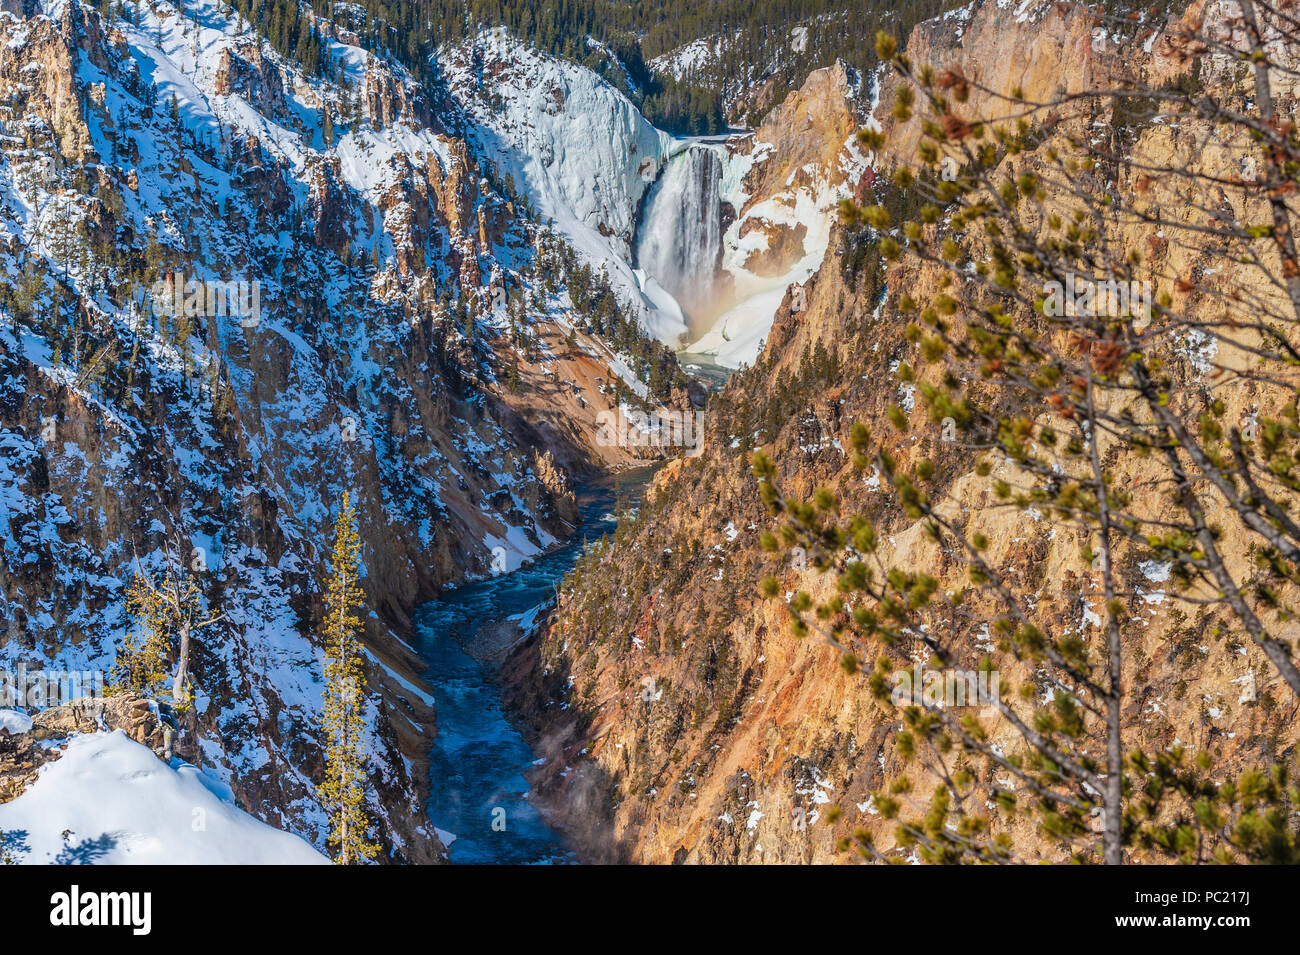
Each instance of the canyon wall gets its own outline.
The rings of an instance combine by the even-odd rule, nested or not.
[[[395,64],[365,53],[351,34],[327,31],[349,83],[307,76],[218,4],[201,2],[197,18],[163,1],[124,20],[73,3],[0,11],[0,668],[108,672],[129,629],[125,590],[136,572],[183,565],[221,621],[197,635],[192,674],[198,699],[182,753],[227,784],[249,812],[322,845],[327,824],[315,790],[321,778],[322,597],[333,519],[350,493],[363,542],[368,749],[376,833],[388,861],[444,861],[445,851],[423,814],[424,760],[437,717],[411,637],[409,613],[445,586],[518,567],[572,533],[576,516],[568,473],[629,465],[670,452],[601,442],[597,417],[628,403],[691,400],[670,356],[624,323],[617,342],[574,314],[559,239],[526,218],[456,129],[468,123],[453,105],[432,105],[421,85]],[[244,297],[213,307],[211,288],[235,282]],[[659,399],[645,383],[652,364],[665,374]]]
[[[935,544],[907,515],[879,472],[852,468],[847,453],[853,423],[865,422],[903,469],[924,458],[934,463],[933,493],[968,532],[988,536],[988,556],[1055,632],[1100,637],[1099,585],[1081,555],[1087,541],[1033,510],[989,508],[991,479],[1015,477],[1011,466],[996,462],[990,478],[975,475],[970,454],[942,440],[941,423],[929,419],[916,390],[934,370],[912,383],[899,377],[901,362],[919,364],[897,304],[903,291],[922,301],[939,290],[939,272],[908,258],[890,267],[874,254],[873,233],[837,228],[823,266],[808,284],[788,291],[758,362],[732,378],[712,404],[705,454],[663,468],[630,530],[583,562],[563,588],[546,630],[506,665],[512,702],[531,726],[546,762],[532,776],[539,798],[590,859],[662,863],[843,862],[836,840],[860,827],[871,832],[880,851],[908,858],[869,796],[890,780],[908,778],[924,793],[934,784],[897,756],[898,713],[874,701],[863,676],[841,672],[835,648],[791,635],[783,598],[760,598],[758,580],[775,573],[785,599],[802,588],[816,600],[835,594],[836,577],[762,551],[757,536],[772,525],[749,465],[751,452],[762,449],[777,462],[777,485],[798,500],[820,486],[836,488],[845,515],[867,515],[880,533],[885,562],[927,571],[952,590],[968,579],[962,556]],[[1262,654],[1219,605],[1186,604],[1167,592],[1167,569],[1121,557],[1127,621],[1124,632],[1125,745],[1153,751],[1180,743],[1212,753],[1216,772],[1227,774],[1294,754],[1296,700]],[[1106,77],[1108,55],[1165,82],[1194,68],[1173,54],[1164,23],[1141,23],[1098,59],[1087,14],[1051,4],[983,2],[919,26],[906,43],[914,60],[959,66],[1001,93],[1021,84],[1026,96],[1081,89]],[[1134,204],[1159,203],[1167,211],[1190,197],[1141,179],[1143,163],[1190,155],[1201,173],[1230,175],[1230,153],[1195,122],[1131,124],[1107,114],[1094,121],[1132,137],[1132,168],[1120,164],[1118,186]],[[1194,341],[1164,345],[1160,354],[1181,388],[1208,395],[1211,370]],[[975,653],[991,645],[994,608],[974,599],[949,620]],[[877,157],[881,170],[914,153],[916,133],[891,121],[892,92],[887,82],[877,114],[893,156]],[[1023,815],[1007,825],[1018,851],[1031,858],[1059,861],[1066,853]],[[1201,262],[1158,258],[1189,255],[1137,230],[1122,240],[1148,250],[1162,273],[1187,274]],[[1034,686],[1038,706],[1050,703],[1054,688],[1027,664],[1006,662],[1002,683]],[[1126,488],[1155,487],[1158,464],[1126,459],[1117,464],[1116,481]],[[1222,395],[1228,420],[1241,420],[1268,395],[1245,386]],[[994,713],[988,722],[994,743],[1015,748],[1016,732]],[[1003,160],[1009,170],[1043,165],[1045,154],[1032,152]],[[1245,573],[1248,545],[1227,545],[1235,574]],[[1225,288],[1251,280],[1244,266],[1213,279]],[[887,424],[891,406],[905,413],[906,432]],[[826,824],[831,805],[844,811],[838,823]],[[1159,514],[1160,498],[1143,499]]]

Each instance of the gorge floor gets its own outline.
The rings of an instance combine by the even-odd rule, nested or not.
[[[549,826],[528,800],[529,786],[524,774],[536,755],[511,721],[481,647],[483,636],[504,627],[528,629],[553,596],[556,586],[590,543],[615,529],[617,507],[637,502],[654,468],[605,476],[577,488],[581,524],[572,539],[560,548],[515,571],[453,589],[420,607],[415,617],[417,648],[428,667],[426,675],[437,705],[437,729],[430,751],[430,796],[426,804],[427,816],[445,837],[453,863],[560,864],[579,861],[561,834]]]

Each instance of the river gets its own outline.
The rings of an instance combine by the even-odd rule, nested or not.
[[[681,367],[690,375],[703,383],[710,392],[715,392],[721,389],[731,375],[736,371],[732,368],[717,364],[708,356],[686,351],[677,351],[676,357]]]
[[[616,528],[614,512],[620,495],[635,505],[654,470],[649,468],[599,479],[577,489],[581,527],[571,542],[516,571],[451,590],[418,608],[414,618],[416,646],[428,668],[424,676],[432,688],[437,707],[437,730],[430,753],[431,794],[426,804],[426,814],[439,831],[456,835],[449,848],[454,863],[543,864],[577,862],[560,834],[548,826],[527,799],[529,787],[524,775],[536,754],[506,716],[499,689],[486,669],[462,648],[482,626],[532,612],[549,601],[559,580],[571,569],[587,544]]]

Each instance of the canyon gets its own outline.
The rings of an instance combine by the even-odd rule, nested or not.
[[[360,5],[295,6],[325,65],[310,69],[221,0],[135,0],[103,10],[70,0],[0,0],[0,671],[110,672],[133,625],[126,594],[135,574],[185,565],[218,622],[195,638],[193,707],[172,733],[162,708],[124,695],[0,716],[0,817],[23,821],[88,764],[144,772],[171,813],[193,789],[250,852],[217,861],[322,861],[330,821],[322,808],[325,586],[332,522],[348,494],[361,535],[367,808],[384,863],[506,862],[696,864],[848,862],[843,840],[863,830],[891,861],[918,862],[874,800],[891,781],[929,791],[936,781],[898,755],[902,722],[827,643],[794,635],[788,605],[797,591],[832,600],[837,576],[762,546],[775,523],[753,469],[756,452],[775,460],[776,482],[795,500],[834,487],[845,516],[871,519],[889,561],[928,572],[950,594],[970,575],[964,556],[935,542],[878,468],[855,463],[855,426],[865,424],[900,468],[927,467],[945,514],[978,534],[1041,619],[1084,643],[1100,639],[1103,601],[1082,537],[1032,510],[990,507],[991,482],[1024,477],[1003,458],[982,469],[921,399],[944,378],[921,364],[910,299],[942,298],[950,278],[937,265],[880,253],[899,233],[853,219],[856,205],[917,203],[891,176],[924,148],[929,118],[897,112],[898,75],[831,60],[783,89],[772,71],[731,92],[726,114],[756,124],[711,135],[672,134],[651,124],[634,69],[591,35],[561,57],[497,24],[478,25],[413,60],[393,55]],[[1213,1],[1161,13],[1139,10],[1099,42],[1095,10],[1036,0],[973,0],[907,26],[899,40],[912,62],[933,64],[972,116],[1010,99],[1043,102],[1139,76],[1166,91],[1208,86],[1248,101],[1233,65],[1181,50],[1177,27],[1229,16]],[[1296,702],[1261,650],[1221,610],[1175,600],[1169,564],[1124,558],[1126,742],[1162,753],[1183,744],[1213,752],[1224,774],[1296,752]],[[1236,154],[1200,125],[1104,110],[1085,118],[1035,115],[1034,142],[992,164],[1010,176],[1044,169],[1071,138],[1124,142],[1112,181],[1126,208],[1173,210],[1186,223],[1205,212],[1184,190],[1141,173],[1191,154],[1200,174],[1232,183]],[[1157,228],[1133,226],[1119,238],[1162,270],[1261,295],[1248,266],[1173,247]],[[1194,334],[1160,346],[1175,392],[1209,396],[1223,355]],[[993,606],[976,598],[949,620],[971,651],[993,650]],[[1046,711],[1059,689],[1028,660],[1014,659],[999,676]],[[1007,833],[1025,859],[1060,863],[1069,851],[1022,818]],[[1158,465],[1122,457],[1117,479],[1160,514]],[[256,290],[257,310],[217,309],[187,293],[229,283]],[[1273,391],[1264,382],[1220,397],[1227,420],[1250,421]],[[722,56],[722,44],[700,40],[658,59],[663,75]],[[96,850],[118,862],[157,847],[148,834]],[[1224,553],[1243,578],[1258,552],[1231,538]],[[1256,210],[1222,195],[1217,214],[1245,219]],[[994,745],[1013,748],[1016,732],[994,718]],[[919,673],[929,660],[894,653],[896,666]],[[1190,282],[1169,292],[1179,307],[1197,301]],[[1294,109],[1295,83],[1283,80],[1278,101]],[[62,851],[42,830],[39,853]]]
[[[5,280],[0,312],[0,551],[0,663],[6,670],[111,672],[116,648],[131,627],[124,594],[134,573],[184,562],[224,621],[198,638],[192,669],[199,692],[176,752],[219,783],[245,812],[323,846],[326,819],[314,795],[321,771],[320,580],[330,520],[346,490],[357,507],[364,543],[370,785],[387,862],[445,862],[449,854],[424,810],[437,707],[413,633],[416,608],[449,587],[518,571],[579,533],[573,482],[682,454],[683,448],[602,440],[601,416],[632,411],[694,417],[705,389],[682,373],[672,355],[686,329],[685,312],[659,279],[683,294],[711,285],[708,267],[663,258],[661,277],[637,264],[652,189],[712,217],[696,238],[721,269],[723,165],[717,159],[679,190],[675,164],[699,150],[651,127],[624,96],[593,73],[490,30],[439,52],[447,85],[432,91],[341,24],[314,19],[338,76],[313,76],[272,48],[235,12],[219,2],[129,4],[111,15],[72,1],[0,7],[0,264]],[[188,293],[206,283],[256,289],[256,314],[214,307]],[[33,777],[8,773],[12,800]],[[487,108],[504,98],[517,113]]]
[[[939,384],[938,376],[903,377],[920,349],[900,301],[940,294],[942,271],[907,259],[891,265],[871,253],[872,229],[835,225],[823,263],[806,283],[785,289],[761,354],[714,396],[703,455],[664,466],[649,489],[635,527],[611,548],[603,549],[566,581],[544,629],[506,663],[507,698],[527,719],[544,763],[530,774],[541,804],[589,860],[666,864],[828,863],[854,858],[841,842],[857,831],[888,859],[918,862],[873,800],[900,779],[922,793],[937,781],[899,755],[900,714],[869,693],[865,676],[844,673],[839,649],[793,633],[785,604],[800,589],[823,601],[836,594],[837,575],[767,553],[760,536],[774,525],[750,464],[756,450],[775,460],[776,484],[794,500],[808,500],[819,486],[833,488],[846,513],[870,517],[894,566],[926,569],[950,595],[963,585],[969,568],[954,548],[938,546],[889,489],[878,467],[861,472],[850,461],[854,424],[867,424],[901,470],[929,461],[942,510],[981,535],[988,557],[1054,628],[1096,640],[1102,602],[1080,539],[1034,510],[992,508],[988,481],[943,435],[943,422],[927,414],[917,390]],[[1134,689],[1122,713],[1126,745],[1161,752],[1183,744],[1212,753],[1216,779],[1296,751],[1295,697],[1260,648],[1236,634],[1228,616],[1170,599],[1167,566],[1133,559],[1125,562],[1124,684]],[[1010,94],[1034,102],[1112,82],[1125,70],[1173,84],[1197,69],[1205,82],[1232,83],[1230,67],[1217,74],[1178,52],[1175,30],[1225,12],[1223,6],[1199,5],[1163,24],[1135,15],[1132,34],[1098,43],[1090,13],[1064,5],[989,1],[919,24],[903,44],[911,58],[971,79],[971,114]],[[1195,199],[1171,187],[1152,197],[1138,168],[1156,169],[1214,139],[1194,122],[1138,127],[1131,172],[1121,165],[1118,187],[1132,200],[1183,209]],[[891,110],[897,80],[884,76],[874,116],[894,163],[915,153],[923,118],[899,122]],[[1208,389],[1218,366],[1193,340],[1175,342],[1166,360],[1181,390]],[[1059,863],[1069,851],[1021,817],[1005,830],[1021,858]],[[970,598],[954,616],[972,651],[994,650],[993,607]],[[1055,687],[1027,661],[1003,663],[1001,680],[1034,687],[1040,712],[1051,703]],[[1197,274],[1195,253],[1161,243],[1153,228],[1126,241],[1185,259],[1154,262],[1177,275]],[[1251,387],[1221,392],[1228,418],[1246,420],[1265,398]],[[1157,487],[1160,466],[1138,460],[1123,463],[1117,487]],[[1198,154],[1198,172],[1231,178],[1236,161],[1218,144]],[[994,714],[990,738],[1011,753],[1018,735]],[[1244,268],[1215,278],[1231,288],[1259,287],[1259,279]],[[1017,164],[1039,169],[1056,142],[1046,137]],[[1247,544],[1227,539],[1234,572],[1246,573]],[[761,598],[757,583],[769,574],[783,598]],[[1014,466],[995,463],[992,477],[1015,481]],[[894,664],[908,669],[926,662],[920,655]]]

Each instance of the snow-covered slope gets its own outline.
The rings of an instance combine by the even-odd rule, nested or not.
[[[61,758],[45,766],[36,781],[16,799],[0,806],[0,829],[5,835],[5,850],[18,864],[235,864],[242,865],[281,864],[305,865],[328,864],[329,860],[301,838],[266,825],[235,806],[230,788],[191,765],[175,759],[170,767],[143,746],[120,731],[73,736]]]
[[[696,39],[674,50],[654,58],[647,63],[654,73],[673,77],[678,80],[690,78],[694,74],[711,66],[721,55],[726,46],[722,37]]]
[[[495,547],[506,547],[509,567],[542,552],[570,530],[563,477],[541,478],[537,461],[547,448],[527,414],[557,399],[552,388],[505,408],[505,372],[544,325],[571,305],[564,272],[540,270],[541,229],[518,214],[467,145],[433,115],[424,91],[399,65],[360,48],[355,37],[320,20],[331,62],[323,75],[304,73],[217,0],[127,2],[104,13],[76,0],[0,8],[0,667],[106,672],[130,626],[124,592],[137,568],[185,567],[197,580],[205,607],[225,616],[195,641],[196,725],[184,736],[190,755],[270,819],[323,844],[324,820],[317,800],[321,690],[320,593],[332,519],[346,490],[358,507],[363,553],[370,691],[367,746],[380,837],[400,858],[432,862],[442,850],[422,814],[420,762],[436,723],[418,657],[402,637],[414,605],[444,585],[491,574]],[[184,287],[227,280],[258,288],[256,315],[200,304],[184,316],[153,307],[177,274]],[[590,387],[562,397],[596,416],[599,395]],[[639,360],[630,375],[645,389],[651,363]],[[658,135],[632,123],[628,132],[657,144]],[[569,432],[590,424],[586,418],[565,415]]]
[[[7,108],[0,114],[0,268],[7,288],[25,287],[0,323],[0,494],[8,518],[0,524],[0,663],[107,672],[127,626],[123,593],[136,564],[159,571],[171,550],[195,575],[207,603],[226,612],[222,624],[201,635],[195,673],[200,733],[193,743],[206,765],[302,831],[323,837],[310,766],[319,719],[321,659],[312,630],[324,532],[346,488],[360,506],[374,655],[369,751],[389,841],[430,859],[438,843],[423,838],[413,765],[400,748],[432,714],[414,684],[418,663],[387,630],[403,605],[447,575],[453,555],[487,564],[486,532],[522,527],[540,547],[544,519],[492,475],[526,476],[528,455],[491,415],[446,386],[444,365],[429,360],[434,329],[402,318],[409,303],[383,292],[404,251],[416,245],[432,264],[408,292],[457,276],[449,248],[464,238],[448,229],[398,230],[401,221],[432,217],[395,188],[394,167],[417,181],[422,172],[383,143],[410,140],[418,158],[437,155],[428,133],[408,137],[367,98],[348,135],[375,144],[364,191],[354,190],[322,150],[323,111],[346,94],[339,85],[304,76],[211,0],[182,9],[165,2],[128,6],[130,17],[107,20],[82,4],[59,4],[25,18],[0,15],[0,80]],[[201,308],[186,323],[153,307],[155,281],[179,273],[185,283],[235,279],[260,288],[256,316]],[[367,83],[402,84],[376,62]],[[363,269],[352,247],[375,251],[375,268]],[[479,193],[445,203],[492,204]],[[438,182],[446,183],[457,170],[437,168]]]
[[[664,342],[673,344],[686,329],[679,310],[659,289],[645,287],[630,265],[640,202],[676,145],[672,137],[653,127],[621,92],[588,69],[536,52],[500,29],[484,32],[462,44],[439,52],[452,96],[466,120],[465,134],[501,177],[509,176],[543,222],[550,222],[597,268],[603,267],[629,304],[639,309],[645,328]]]

